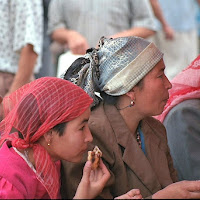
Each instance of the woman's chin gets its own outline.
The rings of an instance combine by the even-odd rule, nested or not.
[[[77,156],[77,157],[70,160],[67,161],[69,162],[76,163],[80,163],[83,159],[83,155],[79,155],[81,156]]]
[[[164,105],[163,108],[159,109],[158,111],[154,113],[155,114],[151,116],[157,116],[161,114],[162,114],[162,113],[164,109]]]

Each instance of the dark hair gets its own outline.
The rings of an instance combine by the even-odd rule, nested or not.
[[[55,132],[56,131],[59,135],[59,136],[63,136],[65,128],[66,128],[67,122],[63,122],[63,123],[58,124],[52,128]]]
[[[100,92],[100,94],[103,99],[103,101],[107,103],[107,104],[116,105],[118,101],[119,97],[120,96],[113,96],[109,95],[104,92]]]
[[[24,138],[21,132],[20,131],[16,131],[18,132],[18,136],[20,139],[24,139]]]
[[[63,123],[57,124],[57,125],[52,128],[52,129],[58,133],[60,135],[58,136],[63,136],[64,132],[67,122],[65,122]],[[16,131],[18,132],[18,137],[22,139],[24,139],[24,138],[21,132],[20,131]]]
[[[135,86],[139,87],[141,90],[143,87],[143,79],[141,79]]]
[[[103,99],[103,101],[107,103],[107,104],[116,105],[118,101],[120,96],[113,96],[109,95],[104,92],[100,92],[100,94]],[[138,87],[141,89],[142,89],[143,85],[143,79],[139,81],[136,85]]]

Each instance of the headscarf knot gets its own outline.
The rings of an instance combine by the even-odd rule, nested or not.
[[[100,91],[98,86],[99,78],[100,78],[99,63],[98,50],[94,48],[91,48],[86,51],[86,54],[82,57],[81,57],[74,61],[70,67],[65,74],[64,77],[65,80],[68,80],[76,85],[80,86],[83,89],[92,97],[94,101],[92,106],[97,105],[100,101],[99,97],[96,96],[95,93]]]
[[[17,138],[12,141],[12,146],[17,148],[22,149],[32,148],[33,147],[33,143],[29,143],[23,139],[19,138]]]

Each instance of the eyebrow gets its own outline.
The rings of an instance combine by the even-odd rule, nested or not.
[[[165,71],[165,67],[164,67],[160,69],[159,72],[164,72]]]
[[[83,119],[80,124],[87,123],[89,120],[90,119]]]
[[[161,70],[165,70],[166,67],[164,65],[161,69]]]

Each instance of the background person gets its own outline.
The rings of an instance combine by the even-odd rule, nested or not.
[[[64,78],[73,82],[81,87],[94,99],[92,113],[89,122],[89,126],[94,138],[94,144],[98,145],[103,153],[103,159],[111,173],[111,177],[107,185],[101,194],[99,198],[112,198],[125,193],[132,188],[138,188],[144,198],[152,197],[156,199],[167,198],[196,198],[200,197],[200,182],[177,182],[177,177],[167,143],[166,131],[163,125],[157,120],[150,116],[161,114],[169,96],[168,90],[171,88],[171,84],[168,80],[164,73],[165,65],[163,59],[163,55],[155,45],[141,38],[135,37],[122,37],[124,38],[108,39],[102,38],[99,45],[99,49],[89,49],[86,55],[77,59],[67,71]],[[81,176],[82,165],[75,165],[64,161],[62,173],[63,183],[62,187],[63,197],[71,198],[74,193]],[[102,99],[99,99],[94,92],[100,92]]]
[[[200,162],[199,157],[200,145],[200,56],[198,56],[189,66],[180,73],[171,81],[173,89],[169,90],[170,97],[162,114],[157,117],[165,125],[167,132],[168,143],[175,167],[178,173],[179,180],[199,180],[200,178],[199,166]]]
[[[155,33],[155,24],[153,12],[149,0],[123,0],[123,5],[120,0],[95,0],[97,1],[89,0],[52,0],[49,7],[49,16],[48,31],[53,41],[51,48],[55,64],[57,67],[57,59],[59,55],[65,51],[70,50],[74,54],[83,55],[88,48],[96,46],[100,37],[105,36],[116,38],[116,37],[131,36],[149,37]]]
[[[9,94],[34,79],[34,73],[38,73],[41,66],[42,43],[43,29],[43,15],[42,4],[40,0],[34,0],[36,1],[28,0],[12,0],[8,1],[0,0],[0,18],[4,20],[0,20],[0,95],[3,97]],[[0,122],[3,118],[2,113],[3,113],[1,105],[0,108]]]
[[[0,13],[1,19],[0,26],[0,88],[0,95],[5,96],[19,88],[25,84],[33,80],[33,75],[38,72],[41,66],[42,41],[43,33],[43,17],[42,2],[39,0],[31,1],[33,0],[22,0],[8,1],[0,0],[1,7],[0,8]]]
[[[174,38],[174,31],[170,25],[168,23],[165,18],[163,14],[163,12],[159,3],[159,0],[150,0],[150,2],[152,6],[154,13],[154,14],[159,21],[162,26],[162,29],[165,35],[166,40],[173,40]]]
[[[43,6],[43,14],[44,12],[43,19],[43,29],[44,27],[43,36],[43,42],[42,59],[42,66],[40,69],[39,73],[36,74],[36,78],[38,78],[48,76],[55,77],[56,75],[56,70],[53,64],[53,60],[50,49],[51,39],[49,35],[47,34],[48,24],[48,13],[49,5],[51,0],[42,0]]]
[[[198,28],[196,19],[197,15],[198,7],[200,3],[200,0],[168,0],[170,1],[162,0],[158,0],[163,13],[164,17],[168,23],[174,31],[174,35],[173,40],[169,40],[166,36],[165,32],[158,21],[158,30],[153,37],[153,41],[164,54],[164,59],[166,66],[165,73],[169,80],[171,80],[186,67],[197,57],[199,53],[198,34]]]

